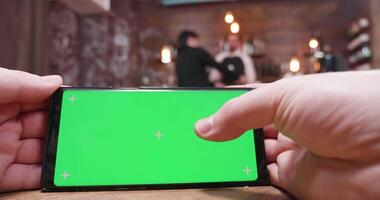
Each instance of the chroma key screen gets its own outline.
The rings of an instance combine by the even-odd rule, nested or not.
[[[54,173],[54,185],[59,186],[97,186],[120,185],[160,184],[236,182],[247,181],[255,181],[258,177],[254,137],[253,130],[234,140],[227,142],[213,142],[204,140],[195,135],[194,126],[196,121],[217,111],[225,102],[246,92],[245,90],[98,90],[72,89],[74,90],[65,90],[63,94]]]

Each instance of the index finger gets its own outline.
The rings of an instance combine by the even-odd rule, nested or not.
[[[215,141],[224,141],[234,139],[250,129],[263,127],[273,123],[280,99],[282,90],[279,84],[273,83],[249,92],[241,96],[231,100],[224,104],[219,111],[218,111],[213,115],[205,119],[198,121],[195,128],[197,135],[205,139]]]

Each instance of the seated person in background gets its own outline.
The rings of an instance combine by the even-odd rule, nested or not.
[[[178,82],[178,86],[183,87],[213,87],[213,85],[208,78],[207,67],[213,67],[225,74],[233,78],[239,77],[232,72],[231,72],[220,64],[215,61],[206,50],[200,47],[199,35],[194,32],[190,31],[183,31],[178,38],[178,53],[176,63],[176,73]]]
[[[238,75],[238,78],[231,77],[227,74],[222,74],[215,70],[211,70],[210,75],[210,80],[218,85],[218,86],[242,84],[252,83],[256,81],[256,74],[253,62],[249,55],[242,51],[242,44],[240,39],[237,34],[229,34],[227,40],[229,48],[229,51],[224,51],[220,53],[215,57],[216,61],[222,64],[228,71],[233,72]]]

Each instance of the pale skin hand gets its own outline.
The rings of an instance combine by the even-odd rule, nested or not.
[[[380,195],[380,77],[380,71],[373,71],[369,72],[354,72],[316,75],[285,79],[259,88],[228,102],[216,113],[208,118],[198,121],[195,128],[199,136],[208,140],[219,141],[231,140],[239,136],[247,130],[254,128],[264,127],[266,152],[268,167],[272,184],[285,189],[300,199],[332,199],[336,200],[365,199],[379,199]],[[272,123],[277,129],[270,126]]]
[[[41,168],[41,164],[43,149],[43,142],[47,120],[47,101],[49,97],[62,83],[62,78],[58,76],[48,76],[42,77],[19,71],[14,71],[0,68],[0,192],[31,189],[39,188],[40,184]]]

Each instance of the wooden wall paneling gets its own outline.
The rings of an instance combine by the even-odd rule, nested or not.
[[[0,66],[3,67],[15,69],[17,65],[18,38],[19,36],[18,22],[17,18],[18,14],[18,9],[19,1],[2,1],[0,4],[0,23],[2,27],[0,30],[0,42],[1,46],[0,51]]]
[[[48,67],[48,26],[47,28],[48,22],[48,7],[49,3],[45,0],[33,0],[32,17],[33,15],[32,28],[31,53],[31,62],[30,64],[32,68],[31,72],[42,75],[50,74],[50,71]]]
[[[380,67],[380,1],[376,0],[371,0],[370,8],[372,28],[372,33],[373,41],[372,45],[373,53],[373,64],[372,62],[373,67],[379,69]]]
[[[12,2],[17,2],[17,14],[14,18],[17,22],[17,33],[15,33],[15,38],[10,41],[17,42],[17,51],[14,55],[16,56],[17,60],[17,65],[16,69],[26,71],[37,74],[42,75],[50,73],[47,68],[47,37],[47,11],[48,1],[32,0],[20,0]]]
[[[17,13],[18,17],[14,16],[14,20],[17,20],[17,34],[15,34],[16,38],[15,37],[13,41],[17,42],[17,51],[14,55],[16,56],[17,60],[15,67],[16,69],[26,71],[32,72],[31,60],[32,54],[31,50],[32,40],[32,30],[33,10],[32,12],[33,6],[33,1],[17,0],[12,2],[17,2]]]

